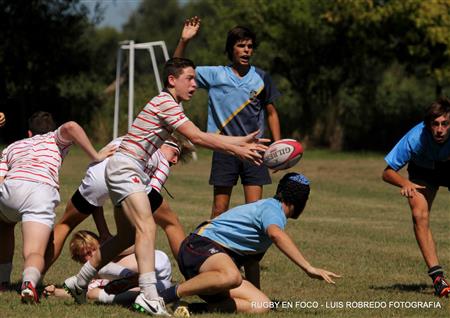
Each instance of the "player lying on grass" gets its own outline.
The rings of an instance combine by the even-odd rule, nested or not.
[[[431,104],[426,110],[424,121],[412,128],[395,146],[385,158],[387,165],[382,175],[384,181],[401,188],[400,194],[407,198],[412,213],[414,233],[428,269],[428,274],[432,279],[436,296],[447,296],[450,292],[450,288],[444,277],[444,271],[440,264],[430,226],[430,210],[440,185],[450,189],[450,143],[449,139],[450,131],[450,100],[446,98],[440,98]],[[408,163],[408,179],[397,173]]]
[[[159,296],[155,285],[156,281],[154,256],[156,228],[146,191],[146,187],[148,176],[145,172],[145,164],[149,158],[169,137],[175,130],[189,139],[193,143],[204,147],[229,153],[258,164],[262,162],[261,152],[267,149],[257,137],[258,131],[243,137],[232,137],[206,133],[199,130],[186,116],[180,103],[190,100],[196,89],[194,63],[188,59],[173,58],[166,62],[164,69],[164,81],[165,89],[158,95],[149,101],[137,117],[122,141],[118,150],[107,163],[105,170],[106,181],[112,201],[115,207],[116,235],[101,245],[90,260],[84,264],[78,274],[65,280],[64,286],[79,304],[86,301],[85,292],[90,281],[102,267],[111,261],[127,248],[134,244],[138,264],[140,293],[133,304],[135,310],[156,315],[168,315],[164,302]]]
[[[0,254],[0,277],[2,283],[9,283],[14,251],[14,228],[16,223],[22,222],[21,226],[23,238],[23,255],[24,261],[22,279],[21,296],[22,302],[29,302],[36,303],[39,299],[35,289],[44,268],[44,254],[54,222],[55,214],[55,209],[60,200],[59,191],[59,169],[72,144],[76,143],[94,162],[102,160],[113,153],[113,149],[105,148],[99,153],[95,150],[82,128],[73,121],[65,123],[55,130],[55,125],[51,115],[46,112],[36,112],[29,120],[29,138],[17,141],[8,146],[2,153],[0,161],[0,242],[2,246]]]
[[[103,288],[110,280],[117,279],[123,277],[129,277],[134,275],[138,272],[135,254],[132,253],[128,255],[122,255],[119,259],[114,262],[110,262],[99,271],[97,276],[89,283],[87,295],[88,299],[108,304],[113,303],[129,306],[133,303],[139,292],[138,288],[128,290],[116,295],[107,294]],[[74,233],[69,245],[72,259],[82,264],[89,260],[100,245],[99,238],[95,233],[85,230]],[[159,250],[155,250],[155,271],[157,280],[156,285],[158,292],[171,286],[171,281],[172,271],[170,261],[167,255],[163,252]],[[50,285],[45,288],[44,293],[48,296],[71,297],[63,288],[56,288],[55,285]]]
[[[105,168],[109,158],[101,162],[91,165],[88,169],[79,187],[68,202],[64,214],[55,226],[53,236],[46,250],[46,271],[54,263],[61,253],[65,240],[74,228],[92,214],[100,236],[100,243],[112,237],[105,221],[103,211],[103,206],[109,197],[109,193],[105,180]],[[153,211],[155,211],[155,222],[162,227],[166,234],[175,257],[182,240],[185,236],[184,231],[178,218],[160,194],[161,190],[169,175],[170,167],[179,161],[187,161],[193,150],[193,146],[181,137],[172,136],[150,157],[146,164],[145,173],[149,176],[146,191]],[[108,146],[116,148],[121,144],[122,136],[112,141]]]
[[[288,218],[297,219],[304,210],[310,191],[309,181],[304,175],[296,173],[288,173],[280,181],[274,197],[233,208],[214,219],[203,223],[182,242],[178,257],[178,265],[186,281],[170,288],[161,293],[167,303],[175,301],[183,297],[198,295],[207,302],[203,311],[214,311],[254,313],[261,313],[270,310],[265,306],[254,306],[255,303],[266,303],[271,300],[259,289],[259,277],[246,276],[247,280],[242,278],[239,268],[248,263],[254,263],[254,267],[259,265],[259,261],[273,243],[293,262],[312,278],[322,279],[329,283],[334,284],[333,278],[341,276],[326,270],[314,267],[307,261],[288,234],[284,231]],[[177,308],[178,313],[183,308]]]

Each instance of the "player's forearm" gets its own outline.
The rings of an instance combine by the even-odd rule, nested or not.
[[[383,181],[398,187],[402,187],[406,185],[409,181],[394,170],[388,166],[383,172],[382,177]]]
[[[269,234],[269,236],[274,243],[289,259],[306,272],[309,272],[312,268],[311,264],[307,261],[295,244],[292,240],[285,232],[278,228],[278,229]]]
[[[65,123],[61,127],[61,133],[63,138],[71,141],[75,143],[81,147],[84,152],[88,155],[90,159],[94,161],[98,161],[99,157],[97,152],[90,141],[82,127],[74,121]]]
[[[173,57],[177,57],[181,58],[184,57],[184,52],[188,44],[189,40],[185,40],[181,38],[180,39],[174,52]]]

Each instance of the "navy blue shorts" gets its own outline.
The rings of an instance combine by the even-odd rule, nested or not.
[[[268,168],[263,165],[259,166],[254,165],[246,161],[242,161],[234,156],[218,152],[213,152],[212,163],[209,185],[231,187],[237,184],[237,181],[240,176],[242,185],[262,185],[271,184],[271,180]]]
[[[450,161],[444,162],[435,162],[435,169],[428,169],[421,167],[417,165],[412,162],[409,162],[407,170],[408,170],[409,178],[414,183],[425,186],[432,189],[437,190],[441,186],[447,187],[450,191]]]
[[[177,258],[177,260],[180,271],[187,280],[198,275],[199,273],[199,269],[206,260],[213,255],[219,253],[225,253],[231,258],[239,269],[244,263],[250,260],[261,260],[265,253],[244,256],[224,247],[210,239],[194,233],[190,233],[181,244]],[[210,295],[198,295],[199,297],[208,302],[217,302],[230,297],[227,291],[223,293],[221,293]]]

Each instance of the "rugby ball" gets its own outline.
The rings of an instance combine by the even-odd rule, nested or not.
[[[293,139],[283,139],[275,142],[271,144],[264,154],[263,158],[263,162],[265,166],[271,169],[278,170],[282,170],[290,168],[297,164],[302,157],[303,153],[303,148],[301,144],[297,141]]]

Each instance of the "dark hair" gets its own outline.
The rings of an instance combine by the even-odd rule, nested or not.
[[[28,123],[29,129],[33,135],[45,134],[56,129],[56,126],[52,116],[49,112],[39,111],[32,114],[32,116],[28,119]]]
[[[441,97],[435,101],[427,107],[424,118],[425,126],[429,129],[431,126],[432,121],[439,117],[443,115],[450,114],[450,100],[446,97]]]
[[[256,39],[256,35],[254,32],[247,28],[242,26],[236,26],[229,31],[227,36],[225,48],[225,52],[227,55],[230,61],[232,61],[233,55],[233,48],[236,43],[243,40],[251,39],[253,43],[253,48],[255,48],[256,50],[257,44]]]
[[[165,87],[169,87],[168,78],[171,75],[177,78],[179,77],[185,68],[191,67],[195,69],[195,64],[190,60],[185,58],[175,57],[170,59],[165,63],[163,72],[164,82]]]
[[[306,205],[309,196],[310,190],[309,181],[303,174],[293,173],[287,173],[279,182],[274,198],[278,200],[287,204],[294,204],[294,212],[291,218],[297,219],[303,211]]]

